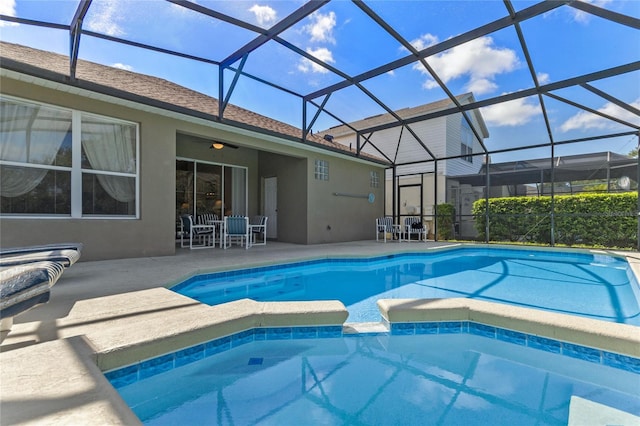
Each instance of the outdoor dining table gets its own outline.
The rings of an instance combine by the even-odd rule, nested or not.
[[[210,220],[206,220],[206,224],[212,226],[213,228],[213,246],[215,246],[216,233],[218,233],[219,247],[222,248],[223,240],[224,224],[224,220],[220,219],[208,219]]]

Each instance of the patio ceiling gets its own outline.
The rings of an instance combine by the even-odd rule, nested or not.
[[[74,84],[79,57],[91,59],[96,49],[114,50],[114,46],[157,54],[159,69],[166,57],[187,62],[193,78],[208,81],[211,96],[219,99],[218,119],[223,120],[228,103],[245,107],[254,88],[266,101],[252,104],[249,109],[300,128],[300,139],[304,142],[315,129],[347,125],[358,135],[357,152],[379,156],[381,152],[398,152],[400,144],[419,146],[421,155],[408,158],[389,155],[386,160],[396,166],[461,157],[457,155],[436,158],[429,141],[415,129],[418,122],[461,113],[484,150],[473,155],[499,154],[524,149],[544,149],[554,155],[554,147],[619,138],[631,139],[635,148],[640,130],[640,59],[640,5],[637,1],[626,15],[603,3],[580,1],[457,2],[449,1],[344,1],[276,2],[282,19],[259,25],[230,4],[239,2],[167,0],[114,3],[128,19],[122,21],[123,31],[115,32],[107,28],[86,28],[85,22],[98,20],[106,2],[98,0],[70,0],[56,4],[61,8],[54,14],[49,7],[40,6],[39,11],[0,15],[0,20],[63,35],[68,41],[70,84]],[[470,103],[460,103],[461,96],[469,91],[441,65],[444,59],[469,54],[464,47],[485,45],[499,39],[520,59],[521,66],[509,74],[497,74],[491,82],[502,91],[475,92]],[[334,58],[304,45],[299,36],[317,16],[331,17],[342,16],[341,42],[354,54]],[[494,115],[497,107],[513,108],[527,104],[538,124],[534,131],[527,130],[512,138],[491,120],[486,125],[492,138],[483,143],[482,129],[474,127],[471,114],[476,111],[486,118]],[[573,23],[553,24],[548,15],[566,10],[581,13],[604,24],[610,31],[596,35],[609,40],[608,54],[594,49]],[[416,42],[422,34],[409,31],[403,21],[422,19],[425,34],[441,17],[455,15],[448,37],[423,44]],[[559,110],[590,114],[608,124],[566,133],[559,132],[558,123],[567,119]],[[413,117],[403,117],[396,111],[441,100],[450,100],[438,108]],[[566,56],[561,73],[548,78],[545,73],[551,52],[555,58]],[[377,115],[389,115],[388,122],[358,129],[352,123]],[[156,30],[143,35],[132,30],[157,16]],[[316,74],[308,73],[308,81],[291,78],[291,68],[320,71]],[[542,31],[549,35],[543,40],[528,36]],[[171,16],[174,25],[163,25],[163,16]],[[130,7],[142,8],[145,13],[128,13]],[[411,78],[416,72],[428,81]],[[385,129],[385,139],[375,136]],[[389,130],[396,132],[396,137],[388,138]],[[298,110],[285,117],[283,111]],[[398,146],[389,150],[390,140]],[[375,33],[376,43],[368,43]],[[248,8],[254,3],[241,2]],[[170,27],[176,32],[161,31]],[[358,26],[345,24],[356,21]]]

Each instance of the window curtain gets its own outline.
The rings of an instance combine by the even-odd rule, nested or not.
[[[83,121],[82,148],[93,170],[129,173],[136,173],[134,134],[130,126],[107,123],[87,123]],[[135,200],[135,179],[128,177],[100,174],[96,174],[98,180],[106,192],[113,198],[121,202],[130,202]]]
[[[70,115],[49,110],[52,118],[45,123],[39,115],[41,110],[37,107],[6,102],[2,102],[2,120],[0,120],[0,160],[47,165],[53,164],[64,139],[69,132],[71,127]],[[4,197],[17,197],[28,193],[37,187],[50,169],[27,167],[3,166],[0,176],[0,191]]]

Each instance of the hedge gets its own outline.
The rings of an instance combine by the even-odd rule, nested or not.
[[[438,239],[445,240],[452,239],[454,235],[453,234],[454,212],[455,212],[453,205],[448,203],[437,204],[437,219],[438,235]]]
[[[587,193],[575,195],[554,196],[555,244],[596,246],[603,247],[637,247],[637,208],[638,196],[637,191],[617,194],[603,194]],[[491,241],[513,241],[549,244],[551,240],[551,196],[540,197],[510,197],[489,199],[489,233]],[[479,239],[485,240],[485,219],[487,200],[482,199],[475,202],[472,210]]]

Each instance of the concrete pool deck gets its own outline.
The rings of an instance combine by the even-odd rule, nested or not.
[[[217,307],[204,306],[165,288],[183,280],[191,275],[236,267],[245,267],[281,262],[338,256],[368,256],[444,247],[448,243],[390,242],[361,241],[347,243],[307,246],[279,243],[245,249],[178,250],[175,256],[87,262],[80,262],[66,271],[52,290],[51,301],[17,317],[9,334],[4,333],[0,349],[0,424],[135,424],[139,422],[100,372],[249,328],[262,326],[343,324],[348,314],[340,302],[292,302],[273,304],[244,300]],[[637,357],[640,341],[636,327],[595,321],[590,336],[601,336],[606,345],[619,342],[623,352]],[[418,320],[423,311],[418,305],[411,310],[396,310],[400,318]],[[576,327],[584,334],[584,322],[568,319],[564,334]],[[636,275],[640,275],[640,258],[636,259],[637,253],[624,253],[629,256]],[[552,321],[544,326],[551,330],[559,318],[554,316]],[[536,316],[543,319],[546,315],[537,311]],[[519,318],[529,324],[536,321]]]

